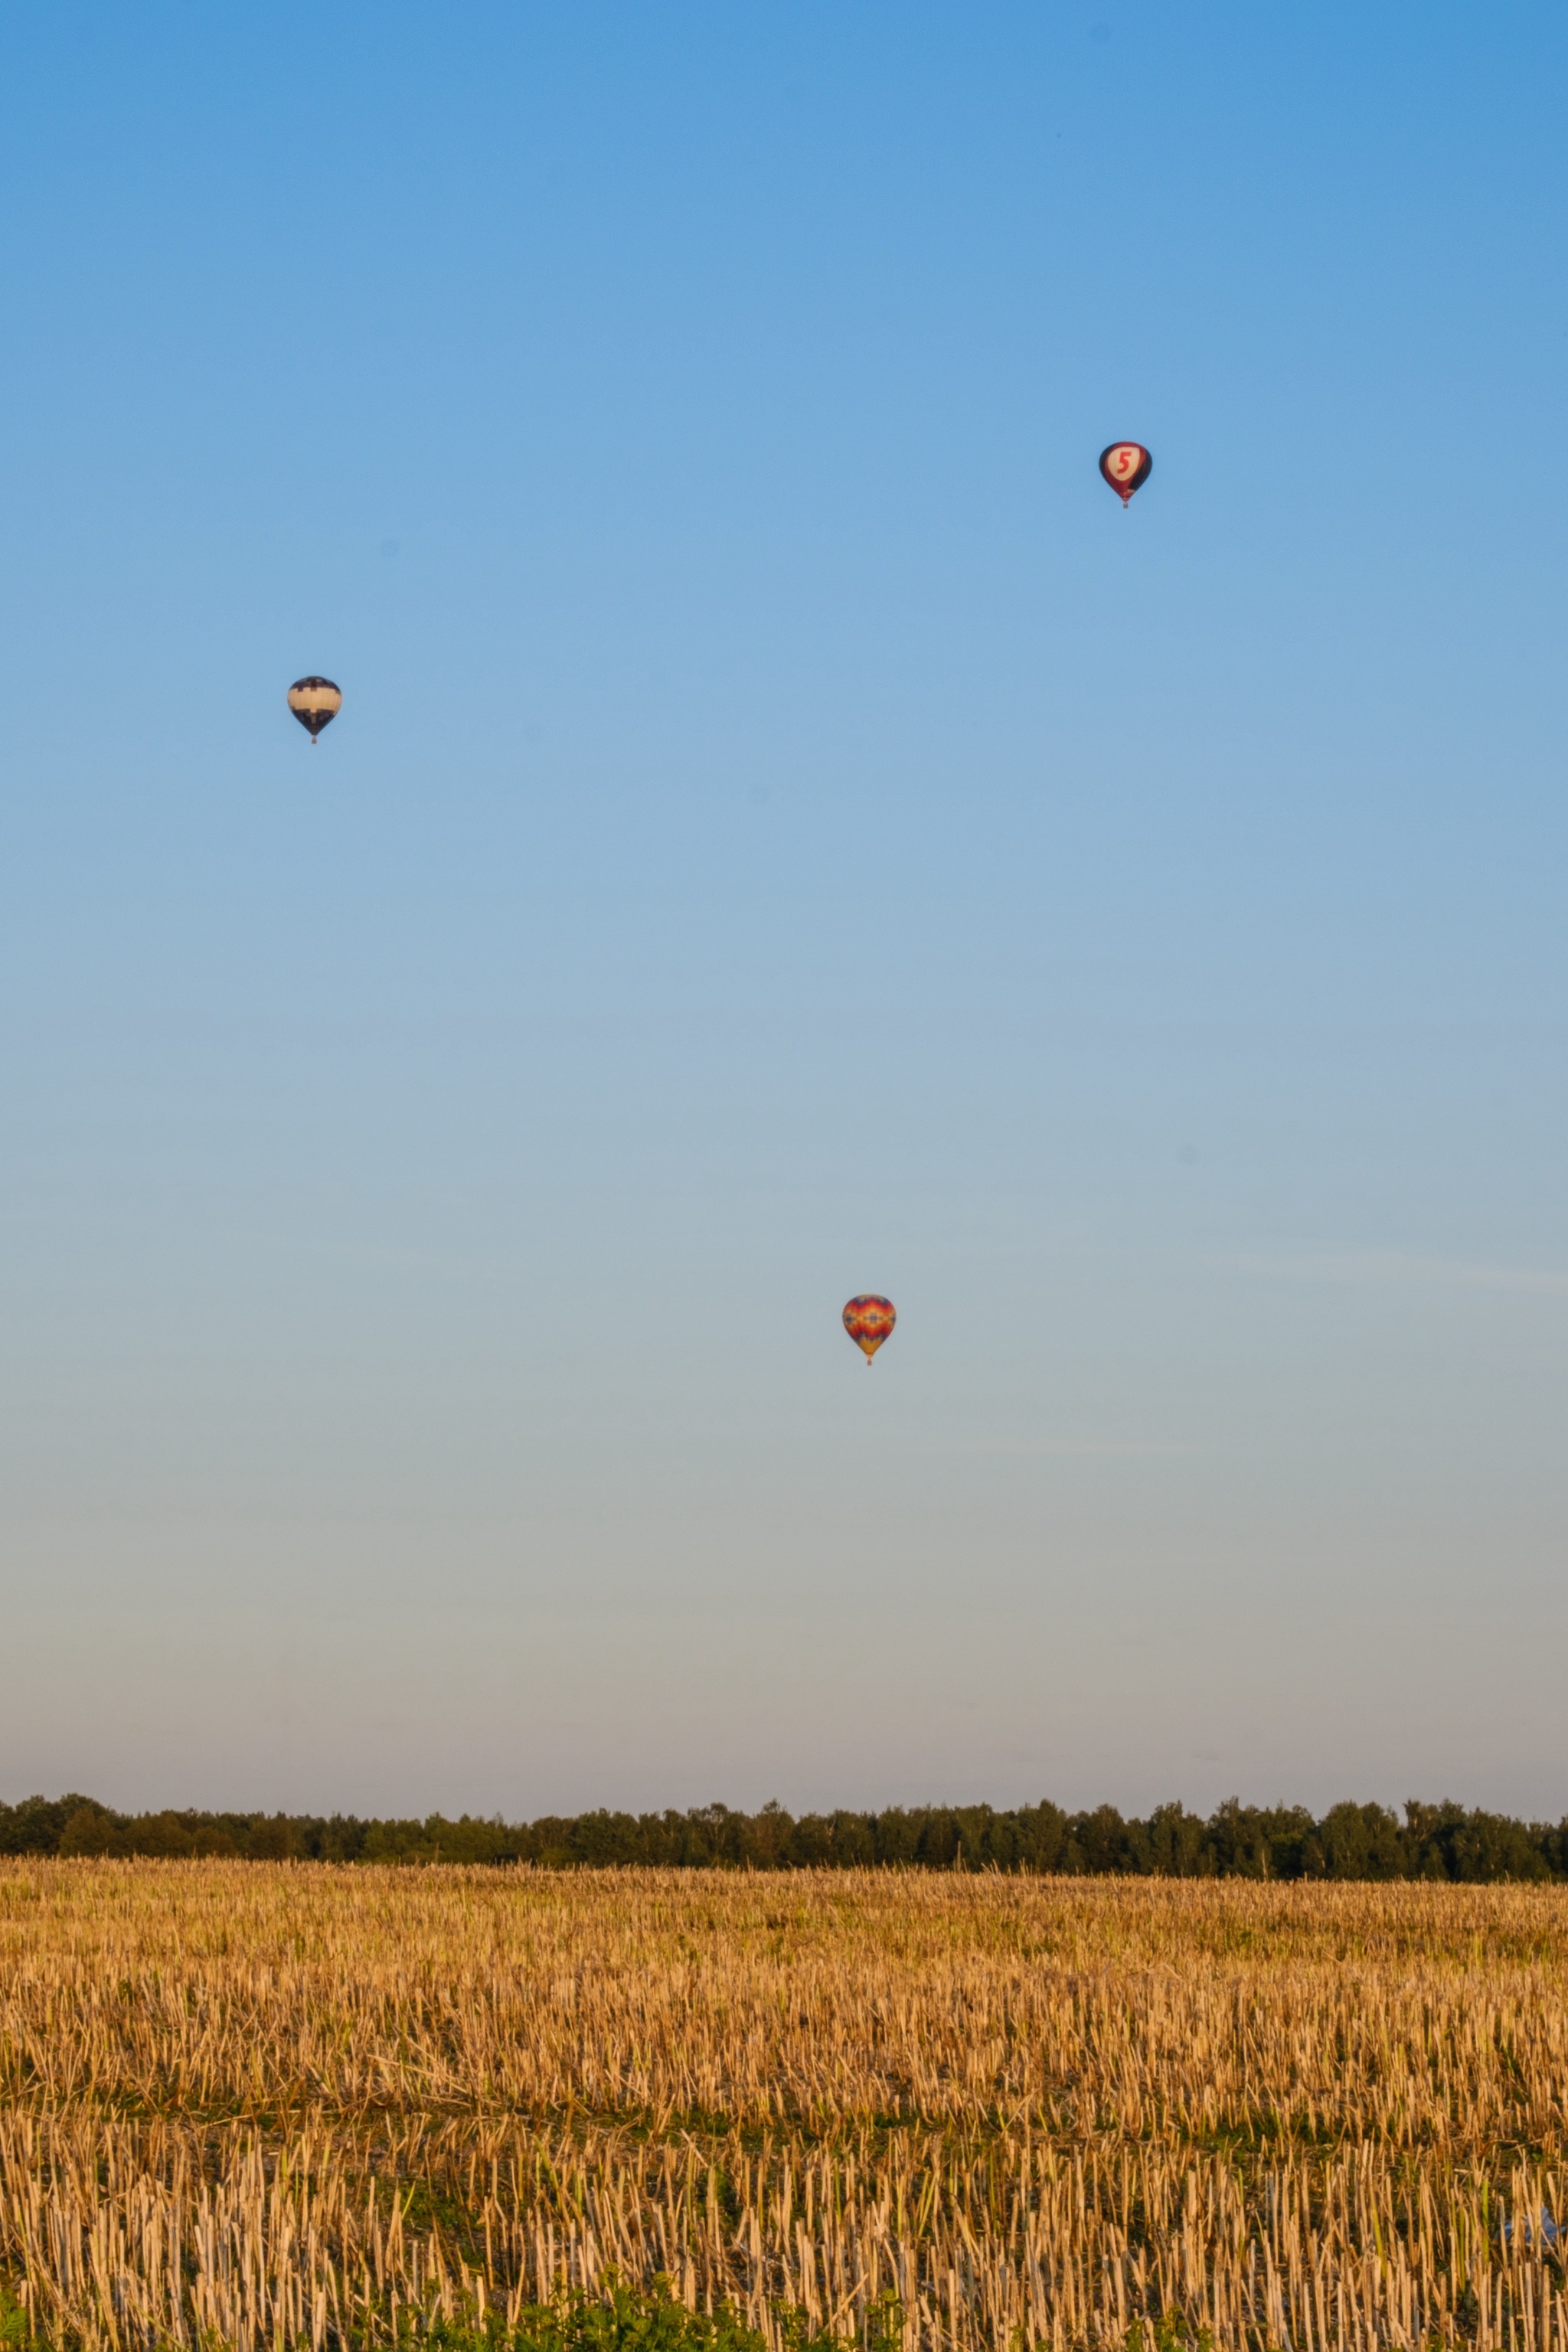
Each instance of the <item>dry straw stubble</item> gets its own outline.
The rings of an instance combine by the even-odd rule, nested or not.
[[[1568,2352],[1560,2242],[1568,2068],[1568,1890],[1017,1880],[851,1874],[784,1879],[676,1873],[340,1870],[316,1864],[25,1863],[0,1865],[0,2263],[50,2339],[123,2344],[374,2342],[437,2314],[514,2310],[561,2284],[668,2274],[694,2305],[726,2299],[776,2340],[781,2305],[853,2336],[880,2295],[897,2294],[911,2346],[1119,2345],[1140,2325],[1301,2352],[1448,2340]]]

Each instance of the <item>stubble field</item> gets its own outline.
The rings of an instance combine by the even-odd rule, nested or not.
[[[1568,2352],[1559,2213],[1568,2216],[1568,1890],[898,1876],[380,1870],[216,1863],[12,1862],[0,1866],[0,2275],[51,2344],[368,2345],[446,2321],[503,2319],[562,2284],[667,2277],[694,2308],[726,2301],[776,2344],[797,2325],[960,2351],[1196,2340],[1303,2351],[1455,2342]]]

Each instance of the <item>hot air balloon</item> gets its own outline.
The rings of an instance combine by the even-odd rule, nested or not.
[[[1135,442],[1127,441],[1111,444],[1101,453],[1099,462],[1100,471],[1110,487],[1121,497],[1125,509],[1132,495],[1148,478],[1152,468],[1152,456],[1146,447]]]
[[[896,1310],[889,1299],[878,1294],[863,1294],[851,1298],[843,1310],[844,1325],[850,1337],[863,1351],[869,1366],[870,1360],[893,1330],[896,1320]]]
[[[321,731],[338,713],[342,702],[342,692],[335,683],[322,677],[308,676],[296,681],[288,691],[289,707],[301,725],[305,727],[314,745]]]

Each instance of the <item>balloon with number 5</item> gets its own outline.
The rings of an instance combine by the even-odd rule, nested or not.
[[[1146,447],[1134,442],[1119,442],[1109,446],[1101,454],[1099,461],[1100,470],[1106,482],[1121,499],[1124,509],[1133,494],[1148,478],[1152,468],[1152,456]]]

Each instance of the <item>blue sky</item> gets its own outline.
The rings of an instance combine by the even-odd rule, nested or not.
[[[79,1785],[115,1801],[482,1811],[729,1801],[1456,1796],[1554,1816],[1568,1810],[1557,1658],[1567,1626],[1563,613],[1563,18],[1547,6],[626,8],[150,5],[14,12],[0,40],[0,1583],[9,1655],[0,1794]],[[837,1322],[856,1289],[891,1293],[900,1328],[868,1375]],[[342,684],[343,716],[312,751],[282,697],[310,669]],[[1155,470],[1124,518],[1094,464],[1115,436],[1148,442]]]

